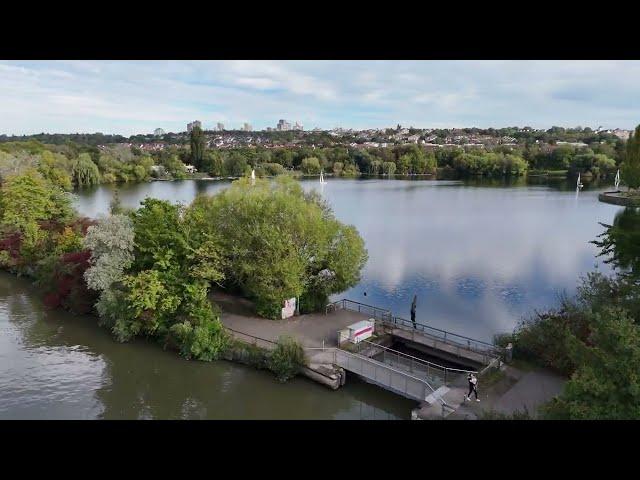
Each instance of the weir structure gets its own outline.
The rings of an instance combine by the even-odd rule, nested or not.
[[[504,349],[493,344],[443,330],[395,316],[388,310],[346,299],[343,299],[326,305],[325,315],[346,317],[354,323],[366,319],[374,321],[375,336],[371,341],[363,340],[356,344],[344,342],[338,336],[337,347],[307,350],[314,363],[329,363],[357,375],[364,380],[421,403],[411,416],[416,419],[443,418],[454,412],[464,401],[467,375],[471,373],[480,376],[492,368],[499,368],[505,355]],[[390,348],[395,343],[400,343],[429,356],[429,360]]]
[[[295,337],[304,347],[307,363],[300,373],[335,390],[345,384],[348,372],[370,383],[417,402],[419,406],[412,413],[412,419],[441,419],[453,413],[465,400],[468,373],[481,376],[490,369],[499,368],[508,352],[496,345],[395,316],[388,310],[346,299],[327,304],[324,314],[310,314],[283,321],[275,321],[238,316],[233,327],[231,316],[223,317],[226,330],[237,340],[268,350],[276,348],[278,335],[285,334]],[[374,324],[374,336],[354,344],[345,340],[344,329],[365,319]]]

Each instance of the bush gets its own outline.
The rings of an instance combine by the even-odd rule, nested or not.
[[[285,382],[298,374],[302,367],[306,365],[304,350],[301,344],[291,337],[283,336],[278,341],[277,347],[270,354],[268,360],[268,368],[275,373],[279,381]]]
[[[229,342],[225,351],[225,358],[251,366],[258,369],[269,369],[269,352],[265,349],[257,346],[234,340]]]

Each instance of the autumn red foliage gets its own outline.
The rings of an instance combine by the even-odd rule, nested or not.
[[[91,254],[90,250],[84,250],[82,251],[69,253],[61,256],[55,267],[49,293],[45,296],[44,303],[51,308],[64,308],[80,314],[89,313],[92,309],[97,297],[95,293],[87,288],[84,278],[84,273],[90,266],[90,260]]]

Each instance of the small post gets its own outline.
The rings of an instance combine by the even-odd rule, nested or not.
[[[505,349],[505,362],[507,363],[511,362],[512,358],[513,343],[508,343],[507,347]]]

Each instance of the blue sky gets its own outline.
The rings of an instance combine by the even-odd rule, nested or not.
[[[149,133],[159,127],[167,131],[184,131],[188,122],[198,118],[208,129],[220,121],[228,128],[237,128],[247,121],[256,129],[274,126],[280,118],[303,123],[306,128],[374,128],[401,125],[425,128],[529,126],[536,128],[548,128],[554,125],[569,127],[582,126],[632,129],[640,122],[640,61],[249,61],[0,61],[0,133],[11,134],[97,132],[122,134]]]

